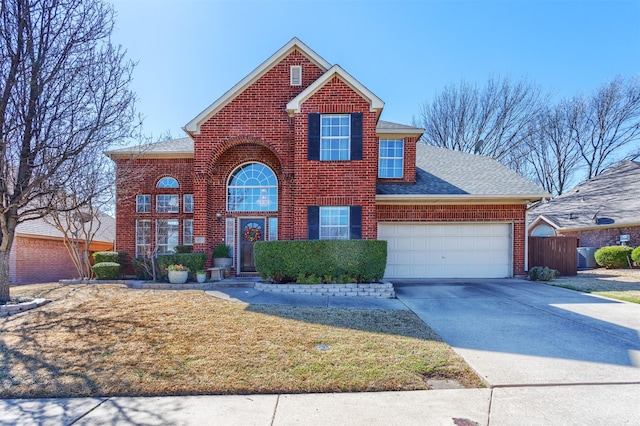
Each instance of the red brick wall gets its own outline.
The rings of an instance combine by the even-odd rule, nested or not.
[[[136,219],[150,219],[152,230],[152,244],[155,239],[155,219],[172,219],[176,218],[180,219],[179,240],[182,244],[182,233],[183,219],[192,218],[193,214],[183,212],[183,194],[194,194],[193,179],[193,159],[135,159],[133,160],[118,160],[117,165],[116,222],[116,251],[123,252],[135,256]],[[155,196],[159,194],[179,194],[179,213],[156,213],[156,201]],[[138,194],[150,194],[152,205],[151,213],[136,213],[136,198]],[[174,177],[180,185],[180,189],[156,189],[157,182],[164,177]]]
[[[628,234],[630,235],[630,241],[625,244],[633,247],[640,246],[640,227],[623,227],[621,228],[615,228],[588,230],[577,232],[563,232],[558,235],[565,236],[574,236],[578,238],[580,247],[601,247],[609,245],[617,245],[621,235]]]
[[[61,279],[70,279],[78,277],[78,273],[64,244],[61,240],[57,240],[30,238],[16,236],[12,247],[11,284],[20,284],[57,281]]]
[[[384,222],[509,222],[513,224],[514,233],[513,238],[513,275],[524,275],[525,243],[525,224],[526,206],[517,204],[507,205],[496,204],[494,205],[378,205],[376,211],[377,221]]]
[[[375,133],[376,113],[370,111],[370,104],[338,77],[334,78],[303,103],[301,113],[296,116],[295,153],[295,188],[294,192],[295,204],[295,228],[293,232],[294,239],[307,239],[307,206],[317,205],[321,206],[340,205],[346,206],[357,205],[362,206],[362,239],[377,239],[377,228],[375,214],[375,189],[377,178],[378,141]],[[340,161],[309,161],[307,145],[307,113],[352,113],[360,111],[363,115],[363,143],[362,160]]]

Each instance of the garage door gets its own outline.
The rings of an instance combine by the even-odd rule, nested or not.
[[[378,224],[378,239],[388,241],[388,254],[385,278],[502,278],[511,276],[511,253],[512,241],[510,224],[394,224]]]

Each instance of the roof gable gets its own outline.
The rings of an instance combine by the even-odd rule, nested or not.
[[[621,226],[633,224],[640,224],[640,190],[637,183],[640,178],[640,163],[626,160],[619,163],[597,176],[581,183],[571,190],[551,200],[532,209],[529,214],[533,221],[539,216],[544,216],[546,220],[556,224],[559,229],[578,229]]]
[[[338,65],[334,65],[318,79],[304,90],[287,104],[287,110],[290,116],[300,112],[302,104],[336,76],[344,82],[361,96],[369,102],[371,111],[380,114],[384,106],[384,102],[358,81]]]
[[[323,70],[327,70],[332,66],[330,64],[297,38],[295,37],[272,55],[249,74],[215,101],[182,128],[190,135],[198,134],[200,130],[200,126],[221,109],[230,102],[288,55],[294,50],[297,50]]]

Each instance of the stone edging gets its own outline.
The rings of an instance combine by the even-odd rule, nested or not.
[[[31,301],[19,303],[16,304],[0,305],[0,317],[4,317],[32,309],[36,308],[45,304],[51,302],[51,300],[42,298],[37,298]]]
[[[259,282],[255,284],[255,289],[266,292],[328,296],[343,296],[364,297],[387,298],[395,298],[395,292],[392,283],[384,281],[379,283],[345,284],[276,284]]]

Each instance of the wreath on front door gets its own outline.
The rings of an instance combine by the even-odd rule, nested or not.
[[[245,240],[251,242],[259,241],[261,236],[260,229],[256,227],[250,227],[250,226],[245,228],[244,237]]]

